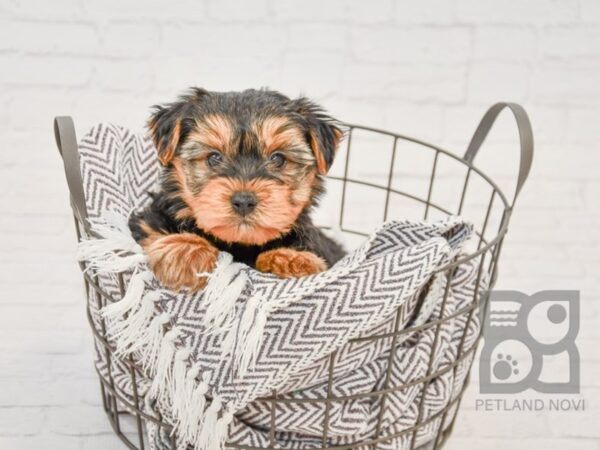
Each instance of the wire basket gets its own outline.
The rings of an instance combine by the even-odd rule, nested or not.
[[[529,119],[521,106],[511,103],[498,103],[490,108],[483,117],[464,155],[460,157],[429,143],[383,130],[349,124],[345,147],[340,150],[335,164],[328,176],[328,194],[321,209],[325,216],[335,215],[334,228],[339,228],[351,241],[363,239],[381,221],[397,218],[431,219],[451,215],[463,215],[474,224],[476,238],[468,253],[437,270],[448,275],[460,264],[476,260],[478,282],[482,276],[489,276],[489,289],[494,286],[498,271],[498,262],[514,203],[528,176],[533,158],[533,138]],[[431,368],[441,326],[450,316],[413,328],[399,329],[398,319],[392,333],[358,338],[362,341],[391,338],[391,348],[384,388],[359,396],[379,401],[380,409],[375,437],[341,446],[329,446],[329,418],[327,412],[333,402],[351,400],[357,396],[332,396],[331,389],[335,358],[330,358],[327,397],[307,400],[283,398],[276,392],[266,400],[271,406],[270,434],[272,443],[265,448],[233,445],[227,447],[249,450],[275,449],[275,411],[279,403],[291,401],[321,403],[326,411],[322,432],[321,450],[366,448],[375,449],[402,435],[408,439],[411,450],[417,447],[417,434],[425,427],[435,427],[435,438],[428,444],[429,448],[440,448],[451,433],[462,396],[468,384],[468,375],[461,386],[452,386],[459,392],[434,416],[426,418],[422,414],[425,395],[421,395],[415,424],[399,433],[379,436],[386,397],[392,392],[419,385],[424,393],[432,381],[450,369],[455,373],[460,363],[466,363],[469,371],[481,334],[481,330],[473,345],[465,348],[466,326],[453,362],[436,371]],[[103,323],[95,319],[88,302],[87,311],[96,345],[108,369],[105,373],[98,371],[103,406],[114,432],[129,449],[143,450],[148,448],[145,427],[149,424],[168,433],[172,431],[171,426],[142,409],[144,398],[136,390],[137,382],[145,374],[132,358],[116,358]],[[494,181],[474,165],[474,159],[500,112],[508,108],[515,116],[520,138],[520,164],[514,196],[510,202]],[[55,137],[64,163],[78,239],[89,234],[84,194],[79,167],[79,157],[73,122],[68,116],[55,119]],[[435,337],[429,351],[429,363],[426,375],[398,386],[390,382],[390,367],[398,336],[435,327]],[[120,299],[113,298],[101,289],[93,273],[86,271],[83,275],[86,290],[95,300],[97,309]],[[467,323],[481,308],[485,309],[484,295],[476,289],[470,304],[458,312],[467,316]],[[115,381],[113,369],[117,368],[129,377],[131,392],[124,392]],[[177,448],[173,438],[171,448]],[[449,291],[446,285],[444,299]]]

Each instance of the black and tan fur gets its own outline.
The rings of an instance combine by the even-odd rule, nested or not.
[[[148,207],[130,218],[130,227],[136,240],[142,245],[158,278],[166,285],[174,289],[186,287],[196,291],[205,285],[205,278],[196,276],[198,272],[210,272],[215,266],[219,249],[232,253],[235,260],[281,277],[302,276],[325,270],[343,256],[343,248],[322,233],[311,221],[309,214],[323,190],[323,176],[331,165],[343,133],[320,107],[305,98],[291,99],[275,91],[265,90],[219,93],[195,88],[174,103],[156,107],[149,122],[149,128],[163,166],[160,190],[152,195],[152,200]]]

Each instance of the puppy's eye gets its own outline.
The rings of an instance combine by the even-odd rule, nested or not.
[[[284,155],[280,153],[274,153],[270,156],[269,160],[275,167],[280,168],[284,166],[286,162],[286,159]]]
[[[217,152],[213,152],[208,156],[207,161],[207,165],[210,167],[214,167],[220,164],[223,160],[223,156],[221,153]]]

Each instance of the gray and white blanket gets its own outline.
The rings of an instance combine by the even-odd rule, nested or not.
[[[120,297],[116,273],[125,272],[126,291],[121,300],[98,310],[91,292],[92,319],[98,324],[105,319],[109,339],[120,357],[132,356],[143,368],[146,377],[139,377],[137,390],[145,396],[147,412],[159,415],[174,427],[177,448],[220,449],[228,443],[256,447],[313,448],[322,446],[323,425],[327,421],[327,446],[340,446],[382,437],[379,448],[402,449],[410,447],[411,433],[403,433],[419,420],[423,424],[416,437],[418,446],[431,440],[453,417],[457,397],[465,382],[472,354],[456,363],[458,349],[468,350],[476,343],[479,332],[478,315],[465,311],[473,299],[477,281],[485,287],[485,276],[478,278],[475,263],[462,264],[452,272],[450,281],[438,269],[457,257],[471,234],[471,227],[456,217],[433,223],[394,221],[383,224],[368,240],[326,272],[298,279],[280,279],[232,261],[231,255],[221,252],[216,270],[210,276],[207,288],[198,294],[169,292],[152,276],[141,248],[133,241],[126,224],[131,211],[144,205],[160,170],[153,147],[147,136],[105,123],[94,127],[80,142],[81,166],[88,211],[94,232],[101,237],[80,242],[79,256],[98,277],[101,287],[116,298]],[[164,430],[148,427],[152,448],[170,448],[171,437]],[[451,316],[439,326],[439,338],[435,339],[436,325],[401,335],[393,332]],[[274,394],[291,401],[279,403],[274,413],[275,436],[267,432],[272,419],[271,402],[260,398]],[[112,376],[124,391],[131,391],[128,374],[117,365]],[[383,400],[368,395],[400,384],[407,387],[386,393],[380,427],[376,429]],[[438,372],[425,387],[410,382]],[[100,351],[96,360],[100,372],[109,370]],[[327,408],[324,402],[312,401],[328,395],[338,398]],[[448,403],[453,405],[449,414],[439,414]],[[361,340],[366,335],[378,335],[376,340]],[[330,375],[330,361],[335,369]]]

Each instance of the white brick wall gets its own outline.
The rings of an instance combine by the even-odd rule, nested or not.
[[[475,411],[476,382],[469,389],[449,449],[600,449],[600,361],[597,348],[600,314],[599,259],[600,135],[600,1],[594,0],[397,0],[256,0],[252,1],[188,0],[170,3],[152,0],[0,0],[0,205],[0,427],[0,448],[9,450],[121,448],[104,420],[91,361],[91,342],[84,315],[66,188],[51,129],[53,115],[71,114],[80,134],[97,121],[108,120],[137,128],[143,125],[150,104],[169,100],[190,83],[221,91],[268,85],[293,96],[302,92],[318,99],[343,119],[392,129],[462,151],[483,111],[495,100],[518,100],[530,111],[538,144],[531,180],[522,194],[505,247],[499,287],[533,292],[548,288],[582,289],[582,321],[580,335],[584,413],[487,413]],[[503,119],[481,156],[481,165],[505,184],[514,177],[516,152],[514,123]]]

